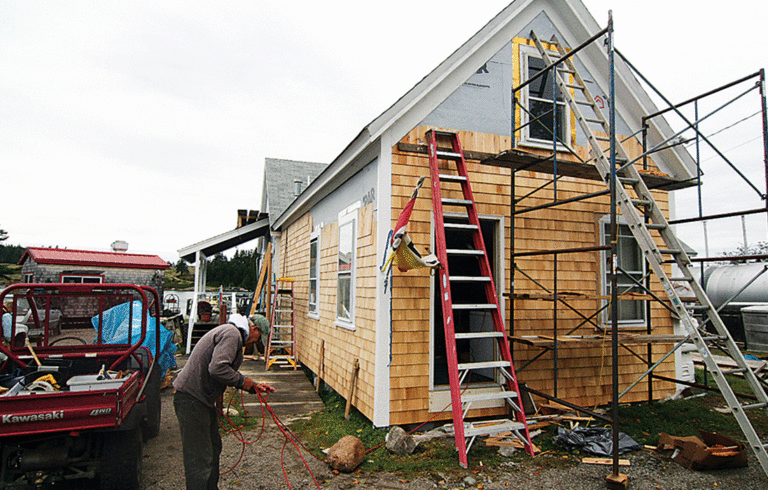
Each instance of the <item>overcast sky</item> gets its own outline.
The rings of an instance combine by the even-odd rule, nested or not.
[[[379,115],[508,4],[507,0],[460,2],[440,0],[370,2],[350,1],[133,1],[127,2],[2,0],[0,8],[0,227],[10,234],[7,244],[108,250],[113,240],[127,240],[130,252],[155,254],[176,263],[179,249],[235,227],[237,209],[259,209],[265,157],[331,162],[362,128]],[[584,0],[599,25],[606,25],[608,10],[613,8],[617,46],[669,99],[678,102],[768,66],[767,3],[757,0],[733,2]],[[753,117],[721,135],[722,150],[732,150],[759,188],[764,188],[759,117]],[[716,177],[706,190],[734,189],[738,202],[727,202],[725,197],[705,198],[705,215],[727,208],[750,209],[764,205],[753,190],[727,180],[724,169],[704,169]],[[732,219],[728,231],[711,226],[710,249],[729,250],[742,244],[741,222]],[[749,223],[748,242],[765,241],[766,216],[758,216]],[[747,104],[732,111],[731,123],[759,110],[758,96],[752,91]],[[703,252],[700,224],[681,231],[682,238]],[[689,192],[677,199],[695,214],[695,197]]]

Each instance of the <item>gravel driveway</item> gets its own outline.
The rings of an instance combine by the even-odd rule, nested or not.
[[[392,474],[374,473],[333,474],[326,465],[305,452],[305,458],[321,488],[325,490],[368,489],[394,489],[411,490],[472,488],[493,489],[560,489],[589,490],[606,488],[605,479],[611,467],[583,464],[578,457],[547,454],[516,464],[511,462],[494,468],[486,466],[475,472],[467,471],[449,475],[430,473],[408,481]],[[283,452],[285,439],[271,420],[258,442],[245,446],[232,435],[225,436],[222,458],[222,472],[235,465],[243,452],[242,460],[237,464],[235,469],[221,477],[219,489],[287,489],[286,476],[295,490],[317,488],[297,453],[289,443]],[[646,450],[623,456],[631,461],[631,466],[622,469],[629,477],[632,490],[672,490],[709,489],[760,490],[768,489],[768,481],[751,452],[748,468],[707,472],[690,471],[651,451]],[[146,444],[144,454],[144,490],[184,489],[184,481],[180,439],[175,415],[173,411],[171,388],[163,391],[163,412],[160,435]],[[245,433],[246,440],[253,440],[259,435],[258,431]],[[281,452],[286,470],[285,476],[281,465]]]

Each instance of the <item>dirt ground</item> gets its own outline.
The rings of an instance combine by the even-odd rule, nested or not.
[[[356,473],[335,475],[328,466],[307,453],[302,452],[311,472],[306,468],[293,447],[278,430],[273,422],[269,422],[265,431],[256,443],[245,446],[232,435],[225,436],[222,458],[222,471],[232,470],[221,476],[219,489],[306,489],[321,488],[325,490],[370,489],[395,489],[410,490],[475,488],[480,489],[560,489],[589,490],[606,488],[605,479],[611,467],[583,464],[574,456],[565,457],[545,454],[517,463],[509,462],[496,467],[474,465],[475,471],[459,471],[451,475],[429,472],[408,481],[389,473]],[[768,479],[751,453],[748,468],[703,472],[691,471],[651,451],[646,450],[621,456],[630,460],[631,466],[622,468],[622,472],[628,475],[631,489],[646,490],[662,489],[667,490],[714,489],[765,490],[768,486]],[[183,467],[178,426],[173,409],[171,388],[163,392],[163,415],[160,435],[147,443],[144,449],[143,481],[145,490],[184,489]],[[245,440],[252,441],[259,435],[258,431],[245,433]]]

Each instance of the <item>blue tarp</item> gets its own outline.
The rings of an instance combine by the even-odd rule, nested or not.
[[[132,301],[132,316],[131,339],[128,341],[129,329],[129,307],[130,303],[126,302],[103,312],[102,338],[104,343],[113,344],[134,344],[138,342],[141,336],[142,301]],[[174,354],[177,348],[173,342],[173,333],[164,327],[159,327],[160,337],[160,354],[155,353],[156,343],[155,337],[156,327],[156,319],[150,315],[147,321],[147,334],[142,345],[148,348],[157,361],[163,372],[177,366]],[[95,316],[90,320],[93,326],[98,332],[99,317]]]

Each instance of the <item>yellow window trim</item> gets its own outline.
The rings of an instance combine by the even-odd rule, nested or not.
[[[535,47],[535,43],[533,40],[517,36],[512,39],[513,47],[513,87],[519,87],[522,77],[522,67],[520,61],[520,45],[523,44],[530,46]],[[576,121],[573,112],[568,108],[571,134],[571,139],[572,145],[576,138]],[[522,110],[515,104],[515,121],[522,121]],[[542,45],[548,50],[556,53],[555,44],[542,41]],[[522,129],[518,129],[515,135],[515,141],[522,141]],[[569,83],[573,85],[573,75],[569,75]],[[575,97],[574,89],[570,89],[572,97]],[[566,48],[567,52],[570,49]]]

